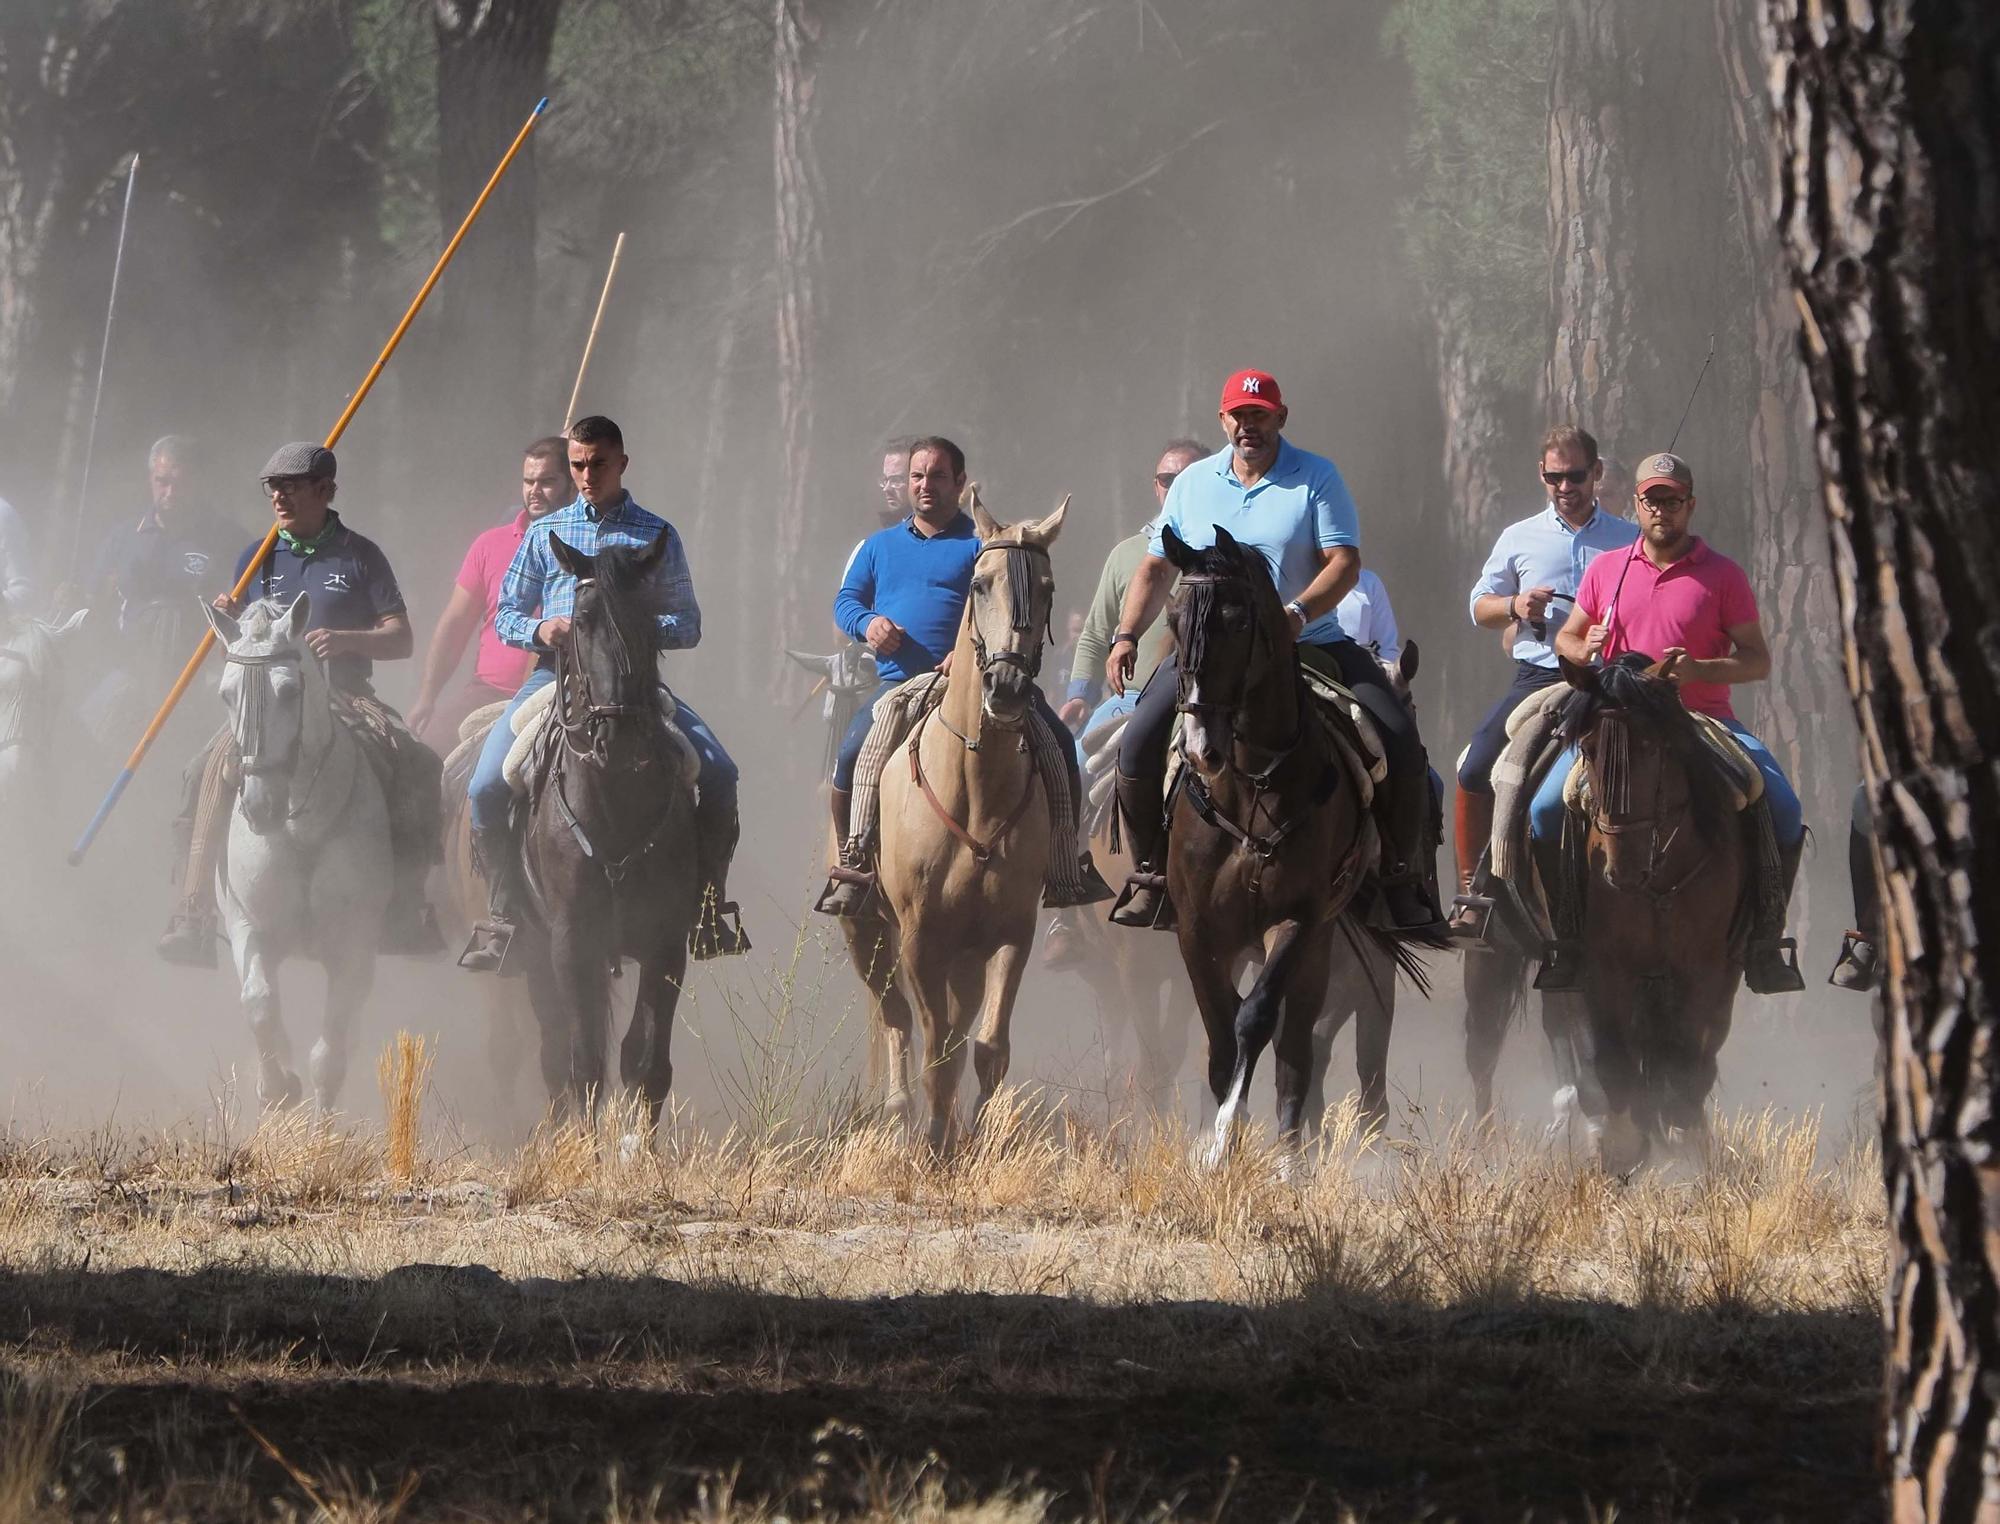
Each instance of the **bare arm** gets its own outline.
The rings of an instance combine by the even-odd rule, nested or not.
[[[1607,627],[1593,623],[1591,616],[1580,605],[1574,607],[1563,627],[1556,635],[1554,643],[1559,656],[1579,665],[1587,665],[1602,648],[1608,635]]]
[[[1173,568],[1166,558],[1149,554],[1138,564],[1120,611],[1119,629],[1114,636],[1105,664],[1106,681],[1112,693],[1122,695],[1136,662],[1137,641],[1156,620],[1164,604],[1174,576]]]
[[[1762,681],[1768,677],[1771,669],[1771,656],[1760,622],[1753,620],[1744,624],[1726,627],[1726,631],[1734,646],[1732,653],[1726,657],[1699,659],[1683,656],[1677,674],[1680,678],[1732,685]],[[1662,655],[1668,656],[1684,648],[1674,647]]]
[[[457,667],[478,626],[482,611],[482,602],[462,586],[454,585],[451,596],[435,630],[426,655],[418,694],[410,709],[410,721],[413,729],[423,729],[443,687]]]
[[[305,638],[309,647],[324,659],[339,654],[355,654],[374,660],[396,660],[408,658],[414,649],[414,636],[406,613],[383,616],[371,629],[350,631],[320,630],[309,632]]]
[[[1355,546],[1335,546],[1320,549],[1321,569],[1295,601],[1304,608],[1306,617],[1301,624],[1294,615],[1295,634],[1307,624],[1336,608],[1357,583],[1361,567],[1360,551]]]
[[[1551,587],[1541,586],[1514,594],[1487,594],[1476,599],[1473,606],[1474,621],[1479,627],[1500,630],[1519,620],[1539,620],[1556,592]]]

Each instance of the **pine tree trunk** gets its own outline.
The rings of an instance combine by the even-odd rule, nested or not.
[[[1894,1245],[1885,1308],[1889,1331],[1885,1444],[1896,1520],[2000,1519],[1996,1378],[2000,1376],[2000,1163],[1995,1159],[1996,1005],[1990,978],[2000,945],[2000,780],[1989,752],[2000,735],[2000,626],[1993,617],[2000,580],[2000,299],[1993,263],[2000,221],[2000,7],[1898,0],[1768,0],[1781,142],[1780,215],[1800,305],[1849,667],[1876,814],[1890,970],[1883,1156]]]
[[[504,453],[545,428],[567,398],[567,382],[552,382],[535,341],[537,201],[535,145],[531,138],[490,201],[441,287],[430,353],[440,370],[432,400],[463,398],[458,416],[447,424],[455,451]],[[562,0],[433,0],[433,23],[438,49],[437,90],[439,130],[438,205],[443,237],[453,234],[545,86]],[[477,385],[451,384],[475,377]]]
[[[802,563],[808,541],[815,416],[813,390],[822,256],[821,212],[824,190],[814,145],[816,58],[820,34],[817,0],[776,0],[774,20],[774,152],[779,410],[782,486],[769,569],[778,592],[768,669],[774,686],[781,688],[795,676],[780,654],[788,643],[798,643],[805,631],[804,587],[811,582]]]
[[[1531,480],[1519,459],[1521,435],[1533,427],[1518,417],[1520,400],[1478,359],[1466,342],[1472,320],[1463,297],[1446,293],[1432,300],[1437,382],[1444,437],[1444,468],[1450,529],[1467,552],[1483,558],[1500,528],[1521,514],[1522,478]]]

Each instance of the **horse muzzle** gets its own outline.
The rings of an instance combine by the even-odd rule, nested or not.
[[[1184,752],[1193,765],[1206,776],[1214,777],[1226,769],[1233,743],[1233,733],[1229,719],[1225,714],[1205,709],[1186,709],[1182,716],[1182,742]]]
[[[1034,684],[1025,667],[1012,662],[997,660],[982,669],[982,708],[988,717],[1003,723],[1018,723],[1024,716],[1033,699]]]
[[[289,806],[289,772],[272,770],[250,771],[246,769],[242,783],[241,810],[245,820],[255,834],[265,835],[283,822]]]

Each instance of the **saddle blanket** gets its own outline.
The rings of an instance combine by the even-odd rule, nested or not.
[[[531,759],[552,707],[557,684],[551,683],[536,692],[516,710],[510,725],[515,737],[503,766],[503,774],[516,795],[531,792]],[[505,712],[506,700],[474,711],[461,722],[458,743],[445,763],[446,776],[468,775],[491,729]],[[672,723],[678,707],[670,691],[663,686],[658,689],[661,716],[676,757],[681,783],[692,792],[699,772],[699,759],[689,739]]]

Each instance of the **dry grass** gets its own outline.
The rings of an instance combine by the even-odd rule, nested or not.
[[[1405,1142],[1365,1141],[1350,1102],[1335,1107],[1297,1169],[1265,1138],[1206,1170],[1183,1130],[1096,1126],[1014,1091],[997,1098],[978,1141],[943,1163],[866,1117],[710,1133],[670,1122],[655,1147],[636,1146],[637,1114],[610,1103],[594,1127],[549,1120],[513,1155],[421,1153],[418,1114],[430,1054],[406,1037],[382,1060],[388,1131],[271,1114],[239,1142],[218,1122],[159,1133],[0,1140],[0,1276],[20,1292],[0,1315],[0,1346],[22,1366],[76,1373],[77,1400],[28,1375],[8,1379],[0,1520],[51,1510],[110,1516],[393,1518],[493,1511],[626,1520],[1031,1521],[1484,1516],[1765,1517],[1794,1474],[1820,1490],[1798,1516],[1842,1517],[1825,1498],[1870,1499],[1865,1470],[1883,1232],[1878,1167],[1867,1141],[1825,1159],[1817,1123],[1759,1114],[1720,1121],[1703,1160],[1620,1184],[1531,1139],[1404,1117]],[[1739,1506],[1715,1506],[1717,1454],[1762,1444]],[[166,1458],[139,1474],[109,1460],[138,1445]],[[1631,1409],[1611,1439],[1570,1432]]]

